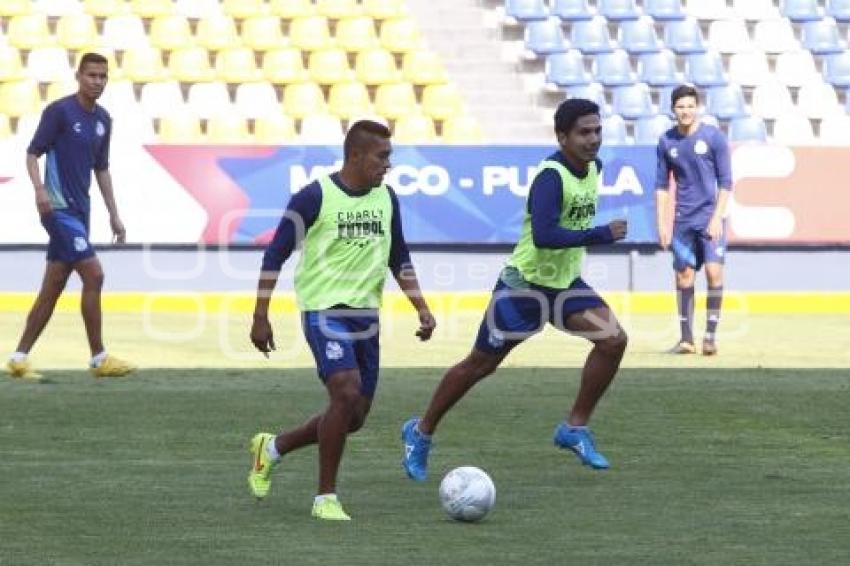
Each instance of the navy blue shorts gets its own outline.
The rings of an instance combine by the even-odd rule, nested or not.
[[[727,245],[727,233],[725,220],[720,239],[716,241],[709,238],[707,230],[678,224],[674,225],[671,246],[674,258],[673,266],[676,271],[683,271],[687,266],[699,271],[704,263],[716,263],[723,264]]]
[[[517,289],[509,287],[500,278],[493,291],[491,299],[476,338],[475,349],[489,354],[506,354],[526,339],[541,331],[547,322],[561,330],[565,330],[565,321],[570,315],[590,309],[607,306],[604,300],[585,282],[581,278],[577,278],[568,289],[560,290],[537,287],[526,289]]]
[[[42,216],[41,221],[49,236],[47,251],[47,260],[71,264],[92,257],[96,254],[88,239],[88,224],[75,215],[63,210],[54,210],[47,214]]]
[[[370,399],[374,396],[377,386],[379,370],[379,319],[377,310],[336,308],[322,311],[306,311],[302,313],[302,328],[315,360],[319,376],[324,383],[333,374],[338,371],[355,369],[359,370],[361,382],[361,395]]]

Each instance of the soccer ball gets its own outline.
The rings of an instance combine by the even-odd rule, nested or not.
[[[478,521],[486,515],[494,505],[496,492],[495,486],[488,474],[479,468],[470,466],[462,466],[454,469],[447,473],[441,482],[439,490],[440,501],[444,509],[453,519],[468,522]]]

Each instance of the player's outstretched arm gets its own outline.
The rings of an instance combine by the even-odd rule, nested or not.
[[[252,325],[250,333],[250,339],[254,346],[268,358],[269,352],[276,349],[274,342],[272,328],[268,316],[269,307],[272,294],[277,282],[279,272],[275,271],[262,271],[258,282],[258,286]]]
[[[399,272],[394,274],[395,279],[401,289],[417,312],[419,318],[420,326],[415,335],[425,342],[430,339],[436,326],[436,321],[431,312],[422,294],[414,267],[411,263],[407,263]]]
[[[111,230],[117,243],[125,243],[126,239],[126,231],[118,212],[117,204],[114,197],[111,175],[108,169],[102,169],[100,170],[95,170],[95,178],[99,187],[109,214]]]

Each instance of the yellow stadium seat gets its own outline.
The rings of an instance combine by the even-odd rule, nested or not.
[[[387,19],[382,22],[380,28],[380,41],[383,48],[396,53],[405,53],[418,48],[421,43],[421,39],[417,24],[413,19],[405,17],[399,18]]]
[[[413,86],[410,83],[404,82],[388,84],[378,86],[375,93],[375,111],[380,115],[390,119],[398,119],[404,116],[418,112],[416,96]]]
[[[393,140],[397,143],[404,144],[427,143],[433,143],[437,141],[436,131],[434,123],[430,117],[419,114],[413,114],[402,117],[396,120],[393,130]]]
[[[128,7],[124,1],[125,0],[84,0],[84,8],[85,12],[97,17],[109,17],[124,14],[128,12]]]
[[[58,21],[56,27],[56,38],[59,44],[67,49],[75,50],[87,46],[95,44],[99,42],[99,38],[94,18],[91,14],[80,13],[78,14],[70,14],[61,16]]]
[[[150,23],[149,36],[151,45],[167,51],[188,47],[194,45],[194,40],[188,19],[184,16],[176,14],[155,17]]]
[[[229,83],[236,83],[257,81],[262,78],[261,72],[257,69],[254,51],[246,47],[235,47],[219,51],[216,57],[215,66],[218,78]]]
[[[143,18],[152,18],[170,15],[175,11],[171,0],[130,0],[130,8],[133,13]]]
[[[133,14],[127,14],[125,15],[111,16],[105,19],[101,36],[100,43],[104,45],[120,51],[150,46],[145,28],[144,22],[140,17]]]
[[[12,132],[9,118],[4,114],[0,114],[0,140],[6,139],[12,136]]]
[[[176,0],[175,5],[175,11],[178,13],[195,20],[220,13],[221,8],[218,0]]]
[[[397,17],[405,15],[406,11],[404,4],[404,0],[363,0],[363,6],[366,14],[376,19],[380,20]]]
[[[74,69],[78,69],[82,57],[87,53],[96,53],[104,56],[107,60],[108,73],[110,81],[124,77],[123,70],[119,67],[114,50],[108,47],[96,46],[89,46],[78,49],[75,54],[74,61]]]
[[[240,39],[237,33],[236,26],[232,18],[225,15],[214,15],[199,20],[196,32],[196,40],[197,44],[210,50],[215,51],[240,45]]]
[[[303,62],[302,54],[300,50],[296,48],[282,48],[265,52],[263,56],[262,63],[262,67],[265,78],[273,84],[286,84],[302,82],[308,78]]]
[[[322,114],[326,112],[326,105],[321,88],[317,84],[310,82],[296,83],[287,85],[284,90],[282,106],[287,115],[296,118],[302,118],[309,115],[318,114]]]
[[[7,82],[0,84],[0,114],[4,114],[11,117],[19,117],[25,115],[39,113],[41,104],[38,85],[33,79],[24,79],[20,80]]]
[[[7,40],[9,44],[20,49],[31,49],[48,46],[53,43],[48,26],[47,18],[44,14],[36,13],[32,13],[22,15],[12,16],[8,22],[7,33]]]
[[[309,0],[271,0],[269,6],[272,13],[283,19],[288,20],[296,18],[314,15],[316,13],[314,4]]]
[[[343,19],[338,21],[335,30],[335,39],[338,47],[351,52],[357,52],[379,46],[378,38],[375,30],[374,21],[371,17],[362,16]]]
[[[437,120],[444,120],[460,113],[463,107],[462,100],[455,86],[451,84],[445,84],[443,85],[429,85],[424,88],[422,94],[422,110],[428,115]]]
[[[270,114],[257,118],[255,122],[254,133],[256,143],[261,144],[279,144],[294,141],[297,137],[294,120],[282,112]]]
[[[415,50],[405,53],[403,58],[402,67],[402,72],[404,79],[411,82],[416,85],[441,84],[448,82],[448,77],[439,55],[433,51],[427,50]]]
[[[459,115],[447,119],[443,122],[442,129],[442,140],[446,143],[479,143],[483,141],[484,136],[480,124],[472,117],[468,115]]]
[[[290,24],[289,31],[290,44],[303,50],[310,51],[327,48],[334,46],[330,33],[327,18],[323,16],[309,16],[293,19]]]
[[[357,80],[368,85],[374,85],[391,83],[396,82],[402,77],[396,67],[395,59],[390,52],[379,48],[360,51],[356,57],[355,69]]]
[[[350,119],[357,116],[367,115],[372,113],[372,106],[366,86],[361,83],[355,82],[334,84],[330,89],[328,96],[328,107],[331,113],[343,119]]]
[[[213,80],[217,74],[210,64],[209,53],[206,48],[195,46],[175,50],[170,53],[168,60],[168,68],[172,77],[178,81],[186,83],[205,82]]]
[[[355,0],[317,0],[316,6],[319,13],[331,19],[338,19],[354,17],[362,13],[361,5]]]
[[[350,82],[353,78],[353,73],[349,65],[347,52],[341,49],[335,48],[330,48],[311,52],[309,56],[308,69],[310,76],[313,81],[323,85],[327,85],[338,83]]]
[[[280,19],[278,16],[270,15],[265,16],[256,16],[244,20],[242,24],[241,38],[244,45],[258,51],[265,51],[286,45],[286,40],[281,32]]]
[[[161,119],[159,129],[159,139],[161,143],[172,144],[189,144],[204,142],[204,137],[202,133],[200,121],[197,116],[185,111],[181,111],[165,117]]]
[[[211,117],[207,124],[207,142],[215,144],[240,144],[253,143],[253,137],[249,131],[246,121],[239,115],[232,113],[226,113]]]
[[[45,103],[49,103],[61,98],[68,96],[77,92],[78,88],[78,83],[72,79],[52,82],[47,85],[45,100]]]
[[[32,50],[28,53],[26,66],[28,75],[33,78],[42,83],[57,81],[72,77],[74,73],[70,65],[67,51],[61,47],[41,47]]]
[[[301,143],[314,144],[341,144],[344,139],[341,121],[337,117],[325,114],[317,114],[304,117],[301,122],[299,140]]]
[[[0,16],[7,17],[30,14],[33,10],[33,8],[31,0],[3,0],[0,4]]]
[[[16,80],[26,77],[26,73],[22,64],[20,53],[17,48],[0,44],[0,82]]]
[[[123,56],[123,69],[124,77],[133,82],[140,83],[152,82],[163,80],[168,77],[168,73],[162,64],[161,52],[158,48],[148,47],[146,48],[138,48],[125,52]]]
[[[223,0],[222,6],[224,13],[237,19],[242,19],[266,14],[266,6],[264,0]]]

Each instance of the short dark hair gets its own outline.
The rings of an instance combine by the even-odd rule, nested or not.
[[[675,106],[676,102],[681,98],[689,97],[693,97],[698,104],[699,98],[698,92],[695,87],[688,85],[683,84],[674,89],[671,93],[671,108]]]
[[[108,64],[108,59],[104,56],[98,53],[90,52],[86,52],[82,57],[79,62],[78,71],[82,71],[82,70],[86,64]]]
[[[344,159],[348,159],[354,148],[364,143],[368,136],[377,136],[387,140],[391,137],[391,133],[388,127],[381,123],[369,120],[359,120],[350,126],[346,135],[343,146]]]
[[[554,127],[556,134],[558,131],[567,135],[578,119],[583,116],[588,115],[600,115],[600,109],[598,104],[590,100],[579,98],[571,98],[562,102],[558,107],[554,115]]]

